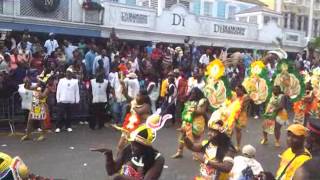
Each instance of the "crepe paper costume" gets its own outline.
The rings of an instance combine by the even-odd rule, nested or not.
[[[248,113],[249,97],[248,95],[244,95],[241,97],[236,97],[236,100],[239,101],[240,105],[240,110],[239,114],[235,118],[235,127],[241,129],[245,127],[246,127],[248,120]]]
[[[33,120],[40,120],[42,121],[46,119],[48,114],[48,110],[47,108],[46,101],[47,97],[43,98],[40,97],[41,93],[41,89],[39,90],[33,91],[32,102],[32,104],[30,114],[30,119]]]
[[[275,108],[276,110],[280,105],[282,98],[284,98],[284,96],[285,95],[281,94],[277,96],[273,95],[272,96],[270,99],[270,100],[267,105],[264,116],[265,118],[263,125],[263,131],[267,133],[272,134],[274,133],[274,130],[275,122],[279,123],[281,125],[286,125],[284,124],[288,123],[288,114],[286,110],[284,109],[280,110],[279,112],[275,112]]]
[[[300,99],[304,96],[305,90],[305,86],[304,81],[302,77],[298,72],[294,65],[290,61],[286,59],[281,59],[277,65],[277,69],[273,77],[273,86],[280,86],[281,89],[283,93],[289,97],[292,102],[294,102]]]
[[[9,180],[22,180],[28,178],[29,174],[29,172],[28,168],[21,159],[20,157],[15,157],[13,158],[8,155],[4,153],[0,152],[0,179]]]
[[[205,73],[206,77],[206,84],[204,89],[204,93],[208,100],[210,105],[214,110],[217,109],[223,105],[223,104],[227,99],[227,98],[231,96],[231,92],[229,87],[229,83],[227,79],[224,75],[225,69],[225,67],[222,61],[218,59],[216,59],[211,62],[208,65]]]
[[[50,77],[51,78],[54,74],[54,73],[52,70],[49,74],[48,72],[46,75],[44,70],[37,78],[39,81],[46,84]]]
[[[268,73],[266,68],[264,64],[261,60],[259,60],[251,63],[251,64],[248,71],[249,72],[249,76],[247,76],[244,80],[242,84],[246,90],[249,96],[253,101],[254,103],[258,105],[263,103],[267,101],[271,96],[272,92],[271,87],[271,83],[268,77]]]
[[[320,100],[320,67],[318,67],[312,70],[312,76],[310,78],[311,83],[315,97],[319,100]]]
[[[214,112],[212,114],[210,118],[209,122],[216,122],[220,120],[222,120],[224,125],[225,130],[228,135],[231,136],[231,135],[236,123],[236,121],[239,117],[241,112],[241,107],[242,103],[240,99],[236,98],[238,99],[232,100],[227,100],[223,105],[223,106],[218,109]]]

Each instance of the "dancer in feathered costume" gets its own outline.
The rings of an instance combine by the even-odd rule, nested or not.
[[[184,131],[187,135],[190,140],[194,142],[199,142],[203,136],[204,135],[205,123],[205,116],[207,108],[207,102],[202,93],[200,89],[197,88],[193,88],[190,93],[188,100],[184,105],[184,109],[182,113],[182,124],[180,129]],[[180,133],[178,140],[178,148],[176,154],[173,155],[172,158],[181,158],[183,155],[184,141],[181,134]]]
[[[309,73],[310,72],[304,71],[299,73],[303,76],[303,77],[305,85],[305,92],[303,97],[299,100],[293,103],[293,107],[294,117],[293,122],[296,123],[304,125],[306,125],[306,120],[310,117],[313,105],[315,104],[313,103],[317,103],[317,99],[314,94],[312,85],[311,81],[311,77]]]
[[[257,112],[258,111],[259,111],[261,106],[270,98],[271,94],[271,83],[269,79],[267,70],[265,64],[260,60],[256,60],[258,61],[253,61],[250,66],[248,71],[249,75],[244,80],[242,84],[245,88],[250,98],[253,102]],[[256,112],[255,112],[257,116],[260,113]]]
[[[204,93],[208,100],[212,111],[214,111],[223,105],[223,104],[227,99],[227,98],[231,96],[231,92],[229,87],[229,83],[224,75],[225,69],[225,67],[222,61],[218,59],[213,60],[215,61],[210,62],[208,66],[207,65],[206,73],[205,73],[207,77],[206,81],[206,85],[204,89]]]

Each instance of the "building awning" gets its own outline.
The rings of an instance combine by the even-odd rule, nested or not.
[[[100,30],[82,29],[84,28],[69,27],[59,26],[55,25],[55,26],[50,25],[46,25],[32,24],[26,23],[6,22],[0,22],[0,29],[11,29],[17,31],[22,31],[26,29],[27,29],[31,32],[40,32],[47,33],[52,32],[56,34],[72,35],[77,36],[100,37],[101,37],[101,32]]]

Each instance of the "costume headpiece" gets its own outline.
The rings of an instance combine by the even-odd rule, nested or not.
[[[21,159],[20,157],[11,158],[10,156],[4,153],[0,152],[0,168],[1,178],[8,179],[17,180],[26,179],[29,175],[29,171],[27,167]]]
[[[305,86],[303,78],[298,72],[293,63],[293,62],[286,59],[282,59],[278,62],[277,66],[277,70],[273,76],[273,86],[278,85],[285,94],[290,97],[291,101],[294,102],[298,100],[304,95],[305,91]]]
[[[241,111],[241,104],[239,100],[233,100],[235,101],[227,100],[223,105],[223,106],[213,112],[208,123],[208,126],[210,129],[212,125],[213,127],[213,124],[219,121],[221,121],[223,122],[223,126],[228,135],[231,135],[232,131],[234,127],[236,118],[238,118]]]
[[[142,125],[137,128],[137,129],[132,132],[131,133],[129,138],[128,141],[132,142],[134,141],[147,146],[151,146],[156,137],[156,136],[154,132],[150,127],[149,129],[146,125]]]
[[[215,78],[213,79],[218,79],[222,77],[223,76],[225,71],[225,67],[223,63],[220,59],[216,59],[214,60],[207,65],[209,66],[207,66],[205,74],[208,76]]]
[[[206,85],[204,89],[204,93],[208,100],[210,104],[211,108],[216,109],[220,107],[227,98],[231,97],[231,92],[229,87],[229,83],[226,77],[224,76],[225,68],[224,62],[219,59],[215,59],[209,63],[206,69],[205,76],[206,74]]]
[[[271,96],[272,92],[271,87],[271,83],[268,76],[268,72],[266,68],[264,63],[260,60],[257,60],[252,62],[250,66],[248,71],[249,75],[244,80],[242,84],[255,104],[260,104],[268,100]],[[265,87],[262,89],[258,89],[262,87],[257,87],[257,78],[259,78],[259,85]]]

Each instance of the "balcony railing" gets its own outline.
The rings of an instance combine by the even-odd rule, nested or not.
[[[94,24],[102,24],[103,18],[103,10],[84,10],[78,0],[62,0],[58,1],[59,3],[56,8],[49,11],[44,10],[36,6],[36,0],[13,0],[9,1],[5,0],[0,0],[0,14],[7,16],[12,16],[16,18],[23,17],[28,17],[36,19],[45,19],[59,21],[75,22],[79,23]],[[49,2],[54,2],[53,0]],[[2,7],[6,7],[5,9]]]

